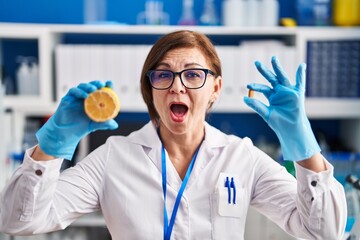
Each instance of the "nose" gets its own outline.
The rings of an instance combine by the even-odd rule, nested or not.
[[[186,89],[184,85],[183,85],[179,74],[176,74],[175,78],[174,79],[173,83],[170,89],[170,92],[179,93],[185,93],[186,91]]]

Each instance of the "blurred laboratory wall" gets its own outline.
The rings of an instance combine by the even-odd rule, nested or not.
[[[0,22],[19,22],[30,23],[79,24],[84,23],[84,6],[85,0],[63,0],[59,1],[38,0],[34,1],[24,0],[0,0]],[[137,15],[145,9],[146,0],[127,1],[111,0],[107,0],[107,13],[106,11],[107,20],[127,24],[137,24]],[[167,1],[163,0],[163,8],[164,12],[168,13],[170,18],[170,25],[177,25],[181,17],[181,12],[183,1],[181,0],[175,0]],[[279,12],[280,17],[283,17],[296,18],[296,0],[279,0]],[[204,2],[206,0],[196,0],[194,3],[194,16],[200,16],[203,10]],[[217,13],[221,20],[222,8],[222,4],[225,0],[214,0]]]
[[[69,0],[54,1],[42,0],[31,1],[27,0],[0,0],[0,22],[33,23],[70,24],[83,24],[85,19],[84,10],[87,2],[94,2],[102,0],[83,0],[79,1]],[[247,136],[251,138],[256,142],[266,140],[270,142],[277,142],[276,136],[261,118],[255,114],[247,114],[237,113],[221,114],[215,113],[210,116],[208,121],[225,132],[235,134],[242,137]],[[138,14],[144,11],[147,0],[126,1],[112,0],[106,0],[106,20],[110,23],[136,24]],[[8,59],[15,59],[19,48],[25,56],[35,56],[38,50],[36,43],[31,41],[25,42],[8,41],[2,39],[3,58]],[[172,26],[178,24],[182,14],[183,0],[159,1],[163,3],[163,11],[169,15],[169,22]],[[312,120],[315,132],[324,132],[332,138],[339,134],[339,120]],[[279,17],[293,18],[296,19],[300,4],[303,0],[279,0]],[[204,4],[206,0],[194,0],[194,16],[198,20],[204,8]],[[7,68],[9,77],[15,78],[15,74],[18,62],[12,61],[7,61],[8,65]],[[221,18],[223,3],[230,0],[213,0],[219,19],[223,19]],[[246,128],[248,122],[260,127],[256,128]],[[131,119],[132,114],[127,114],[131,116],[122,116],[126,119]],[[306,2],[313,2],[317,0],[309,0]]]

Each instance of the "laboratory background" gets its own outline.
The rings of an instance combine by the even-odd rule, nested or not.
[[[253,82],[266,82],[254,68],[254,61],[259,60],[270,66],[270,57],[276,55],[281,61],[291,80],[295,81],[295,72],[299,63],[307,62],[306,111],[323,153],[335,167],[335,177],[344,185],[348,204],[348,215],[345,240],[356,227],[360,228],[360,192],[357,180],[360,176],[360,0],[150,0],[121,1],[117,0],[63,0],[59,1],[37,0],[0,0],[0,191],[21,162],[25,149],[36,144],[35,133],[55,110],[61,98],[69,89],[79,83],[94,80],[112,80],[121,104],[121,110],[116,119],[120,127],[115,131],[99,131],[91,134],[80,142],[73,161],[65,161],[62,170],[70,167],[114,134],[126,135],[140,128],[150,120],[140,93],[139,83],[142,64],[152,44],[163,34],[180,29],[190,29],[206,33],[215,45],[223,65],[223,91],[207,120],[222,131],[242,137],[249,136],[256,145],[285,167],[290,173],[294,174],[293,162],[283,162],[277,137],[261,118],[246,106],[242,99],[247,93],[246,84]],[[84,216],[63,231],[28,237],[16,237],[0,233],[0,240],[38,239],[43,240],[72,239],[76,240],[111,239],[100,213]],[[247,221],[245,239],[258,240],[295,240],[257,212],[250,210]],[[266,100],[260,95],[254,95],[259,99]]]

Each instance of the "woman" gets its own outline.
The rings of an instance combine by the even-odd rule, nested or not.
[[[114,129],[118,125],[112,120],[101,124],[90,121],[84,113],[83,100],[88,94],[106,85],[98,81],[72,88],[62,100],[56,112],[37,133],[39,145],[27,150],[22,168],[18,169],[2,194],[1,207],[0,230],[14,234],[33,234],[63,229],[83,214],[101,210],[113,239],[198,239],[243,239],[247,208],[252,206],[275,222],[291,235],[309,239],[340,239],[344,231],[346,215],[346,206],[343,188],[333,177],[333,167],[323,158],[304,111],[305,65],[299,65],[295,87],[291,85],[276,58],[272,59],[274,74],[261,63],[255,62],[260,73],[270,82],[271,87],[257,84],[248,85],[250,89],[261,92],[270,100],[267,106],[256,100],[245,97],[245,102],[263,117],[279,138],[285,159],[296,161],[297,180],[287,173],[285,169],[253,145],[250,139],[226,135],[206,123],[205,116],[220,94],[222,83],[220,61],[210,40],[201,33],[189,31],[178,31],[164,36],[156,42],[145,61],[141,77],[142,93],[152,121],[127,137],[114,136],[75,166],[59,174],[62,158],[71,159],[77,144],[84,135],[99,129]]]

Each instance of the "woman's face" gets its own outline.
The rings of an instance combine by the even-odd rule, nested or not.
[[[184,134],[202,129],[203,129],[206,112],[210,103],[215,101],[219,95],[221,87],[221,77],[216,77],[210,74],[206,75],[206,81],[203,87],[198,89],[186,89],[184,85],[181,83],[179,75],[176,75],[175,79],[171,87],[165,90],[152,90],[154,105],[160,117],[160,126],[164,126],[173,134]],[[182,48],[169,51],[159,63],[156,68],[156,70],[170,70],[174,72],[179,72],[185,69],[198,68],[210,69],[210,67],[201,51],[196,48]]]

